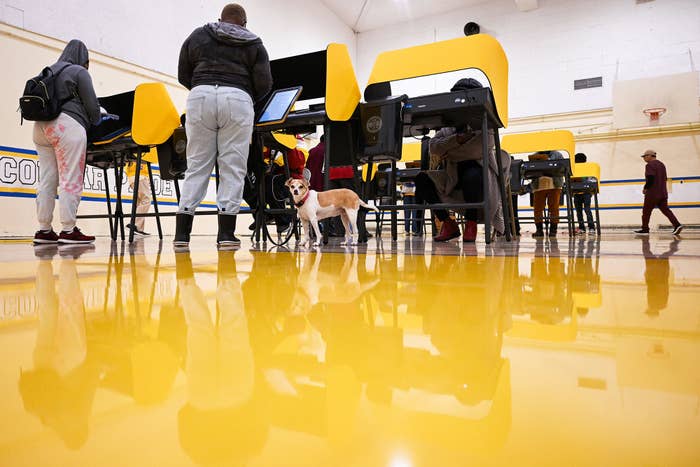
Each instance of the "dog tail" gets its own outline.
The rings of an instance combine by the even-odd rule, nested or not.
[[[373,210],[377,212],[379,212],[378,208],[375,208],[377,207],[366,204],[361,198],[359,201],[360,206],[365,209],[368,210]]]

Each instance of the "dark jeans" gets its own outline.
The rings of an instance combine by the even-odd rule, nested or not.
[[[482,167],[475,161],[463,161],[458,164],[458,172],[459,182],[457,187],[461,189],[465,203],[481,202],[483,198]],[[434,183],[426,172],[420,172],[416,178],[416,204],[421,204],[425,203],[432,204],[442,203]],[[465,209],[464,218],[469,221],[477,221],[478,209]],[[432,211],[440,221],[444,221],[449,217],[449,213],[443,209],[437,209]]]
[[[422,220],[424,210],[404,210],[404,216],[405,232],[411,232],[417,234],[421,232]],[[413,195],[404,195],[403,200],[404,204],[416,204],[416,197]]]
[[[583,210],[585,210],[587,220],[588,228],[590,229],[594,229],[595,225],[593,217],[591,210],[591,204],[592,194],[588,193],[573,194],[573,199],[577,215],[578,224],[580,229],[584,230]]]
[[[649,230],[649,222],[651,214],[654,208],[657,208],[667,217],[674,227],[678,226],[680,223],[668,206],[667,198],[653,198],[645,195],[642,216],[642,230]]]

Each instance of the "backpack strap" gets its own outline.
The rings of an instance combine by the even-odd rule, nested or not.
[[[80,101],[80,97],[75,89],[72,89],[68,91],[73,95],[68,97],[59,102],[61,107],[62,108],[64,104],[75,98],[79,99]],[[67,63],[67,64],[63,66],[54,73],[52,72],[55,78],[57,76],[63,71],[70,66],[75,64],[69,63]],[[81,103],[82,105],[82,100]]]

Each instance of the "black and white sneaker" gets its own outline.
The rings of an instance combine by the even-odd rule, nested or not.
[[[144,231],[139,230],[137,227],[132,224],[127,224],[127,228],[134,231],[135,238],[136,237],[143,237],[150,236],[150,234]]]
[[[683,229],[685,227],[681,224],[680,224],[676,226],[672,232],[673,235],[679,235]]]
[[[225,238],[217,240],[217,244],[219,247],[223,247],[240,246],[241,242],[240,239],[235,236],[236,235],[231,234]]]
[[[648,235],[650,234],[649,230],[641,229],[637,230],[636,230],[633,232],[637,235]]]

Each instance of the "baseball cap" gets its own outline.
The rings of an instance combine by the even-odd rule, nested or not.
[[[649,149],[650,150],[646,150],[641,156],[641,157],[650,156],[656,156],[656,151]]]

